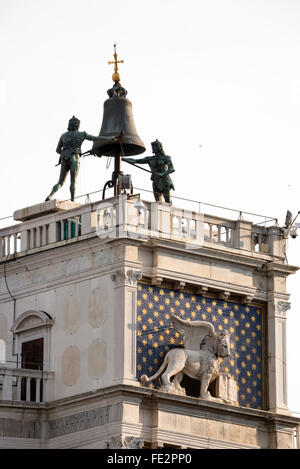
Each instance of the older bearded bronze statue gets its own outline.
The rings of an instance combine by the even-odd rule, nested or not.
[[[171,157],[165,154],[163,148],[162,143],[156,139],[155,141],[151,143],[152,149],[155,156],[150,156],[139,159],[127,158],[123,158],[123,161],[133,164],[137,163],[142,164],[148,164],[150,168],[151,172],[151,179],[153,182],[153,190],[154,196],[156,201],[161,202],[163,197],[166,203],[171,203],[170,190],[175,188],[172,180],[169,174],[173,173],[175,170],[172,162]]]

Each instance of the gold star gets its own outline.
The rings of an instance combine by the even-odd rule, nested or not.
[[[166,294],[165,293],[163,289],[160,289],[160,290],[159,294],[162,295]]]
[[[143,293],[142,296],[145,301],[147,298],[147,294],[145,293]]]

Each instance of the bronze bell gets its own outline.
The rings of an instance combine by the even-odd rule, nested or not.
[[[119,156],[117,155],[128,156],[137,155],[143,153],[146,149],[144,144],[137,133],[132,114],[132,102],[126,98],[127,91],[122,87],[119,82],[116,82],[112,89],[108,90],[109,99],[104,102],[103,120],[99,136],[112,137],[118,137],[123,132],[124,134],[119,141],[111,143],[107,143],[107,141],[97,142],[94,143],[92,150],[97,156]]]

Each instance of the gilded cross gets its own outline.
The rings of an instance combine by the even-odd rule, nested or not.
[[[114,61],[108,61],[108,64],[114,64],[114,73],[112,76],[113,81],[116,82],[120,82],[120,76],[118,72],[118,64],[120,63],[124,63],[124,60],[119,60],[119,62],[117,58],[118,56],[116,50],[116,42],[114,45]]]

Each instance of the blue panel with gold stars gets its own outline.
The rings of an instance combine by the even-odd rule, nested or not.
[[[241,304],[231,301],[224,301],[163,288],[138,283],[137,304],[137,380],[144,374],[151,376],[156,372],[161,364],[167,351],[174,347],[183,346],[182,338],[172,326],[170,313],[186,320],[203,320],[211,322],[217,332],[227,329],[231,335],[231,352],[228,358],[221,359],[221,370],[229,373],[233,376],[237,383],[239,405],[259,409],[263,409],[263,391],[262,320],[263,312],[262,307]],[[151,382],[149,386],[154,386]]]

